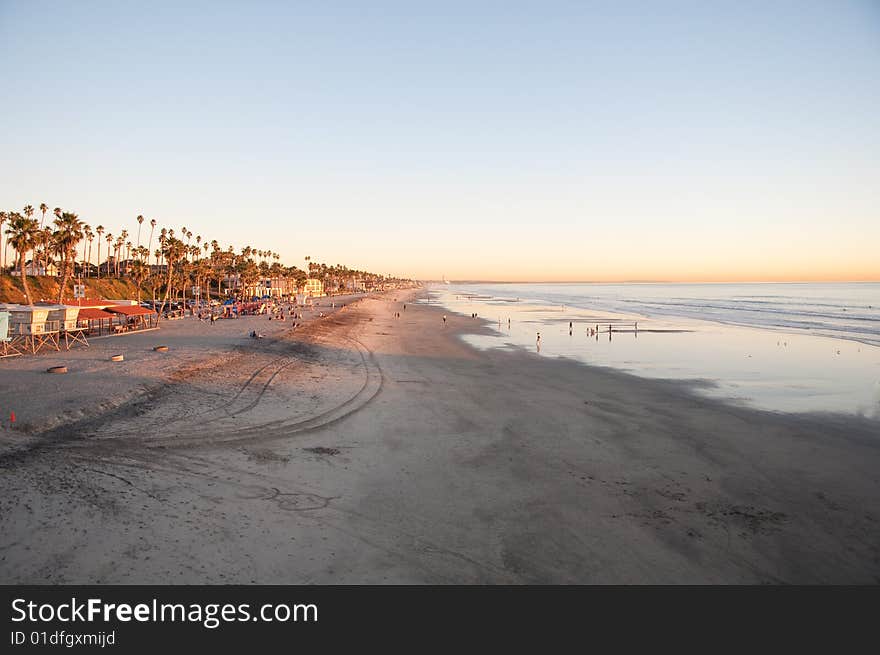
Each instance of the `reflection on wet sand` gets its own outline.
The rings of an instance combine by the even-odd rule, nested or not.
[[[648,317],[586,310],[569,306],[500,300],[484,295],[459,294],[443,289],[434,289],[430,301],[457,312],[488,319],[496,328],[492,334],[466,335],[465,340],[481,349],[503,346],[529,347],[536,332],[542,333],[538,349],[542,356],[562,356],[593,364],[621,369],[644,377],[699,381],[700,393],[770,410],[804,412],[825,411],[853,413],[880,418],[880,348],[864,343],[809,334],[735,326],[691,318]]]

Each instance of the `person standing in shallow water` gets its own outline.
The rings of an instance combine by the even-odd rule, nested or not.
[[[538,352],[540,352],[541,344],[541,337],[540,332],[537,333],[536,342],[536,347]]]

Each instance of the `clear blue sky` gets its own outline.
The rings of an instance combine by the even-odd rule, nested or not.
[[[134,231],[136,214],[228,243],[278,250],[288,264],[312,258],[410,276],[497,279],[760,279],[880,277],[880,3],[871,1],[489,2],[52,2],[0,0],[0,206],[7,210],[44,202],[78,211],[89,224]]]

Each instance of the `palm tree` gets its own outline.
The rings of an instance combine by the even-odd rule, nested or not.
[[[159,263],[160,259],[164,259],[164,243],[167,238],[168,234],[167,228],[161,228],[160,232],[159,242],[160,248],[156,251],[160,253],[160,255],[157,259],[157,264]]]
[[[0,244],[2,244],[2,226],[6,221],[8,217],[8,213],[4,211],[0,211]],[[6,259],[5,252],[6,248],[3,248],[2,257],[2,267],[0,267],[0,271],[5,272],[6,263]],[[6,245],[8,248],[8,239]]]
[[[7,242],[12,244],[18,254],[20,271],[24,293],[28,305],[33,305],[33,301],[28,284],[26,272],[26,253],[36,246],[36,236],[39,230],[39,226],[36,220],[15,212],[7,216],[9,226],[6,231],[8,238]]]
[[[91,227],[87,224],[83,224],[82,231],[82,238],[83,245],[82,258],[81,275],[85,268],[86,252],[88,235],[91,231]]]
[[[43,230],[44,226],[46,212],[48,211],[48,206],[44,202],[39,205],[39,209],[42,215],[39,227],[40,227],[40,230]],[[41,252],[41,255],[45,256],[45,252]],[[38,265],[41,263],[38,259]]]
[[[190,240],[192,236],[192,232],[189,231],[185,228],[183,228],[183,236],[185,236],[187,240],[187,246],[185,255],[188,261],[190,254]]]
[[[119,260],[122,259],[122,249],[125,243],[128,236],[128,232],[126,229],[122,229],[120,236],[117,240],[117,252],[118,256],[117,259],[117,278],[120,277],[120,264]]]
[[[35,211],[32,205],[26,205],[22,211],[25,217],[29,219],[32,218]],[[32,258],[35,257],[36,252],[36,248],[32,256]],[[33,247],[35,248],[37,244]]]
[[[144,218],[142,215],[138,215],[136,218],[139,227],[138,228],[137,245],[138,249],[140,246],[140,242],[141,226],[144,220]]]
[[[239,291],[243,297],[247,289],[254,286],[256,281],[259,277],[259,269],[252,259],[248,258],[243,258],[235,267],[235,271],[238,275],[240,284]]]
[[[87,227],[85,235],[88,242],[88,254],[87,261],[88,265],[87,269],[87,277],[90,277],[91,271],[91,261],[92,243],[94,239],[95,235],[92,231],[90,227]],[[100,246],[100,240],[99,243]]]
[[[132,263],[131,270],[131,276],[136,285],[137,295],[137,302],[140,303],[141,297],[141,287],[143,283],[149,275],[149,268],[144,262],[139,259]]]
[[[115,277],[119,279],[120,269],[121,249],[123,241],[122,236],[116,238],[113,245],[114,247],[114,269]]]
[[[167,303],[172,291],[172,281],[174,274],[174,264],[179,261],[183,253],[184,244],[179,240],[169,235],[160,241],[167,268],[166,273],[166,287],[163,300],[159,310],[159,316],[161,316]]]
[[[147,247],[147,253],[148,251],[147,260],[149,257],[149,252],[151,248],[151,243],[154,229],[158,223],[155,219],[151,219],[150,224],[150,235]]]
[[[53,238],[53,229],[48,225],[38,232],[37,241],[40,247],[41,259],[42,259],[41,264],[45,267],[51,262],[50,255],[51,246]]]
[[[107,243],[107,273],[108,279],[110,276],[110,259],[111,255],[110,254],[111,248],[113,241],[113,234],[108,232],[105,238]]]
[[[98,244],[97,261],[98,269],[97,274],[97,278],[100,279],[100,257],[101,239],[105,229],[102,225],[98,225],[95,230],[98,236]]]
[[[63,212],[61,216],[54,221],[57,228],[54,234],[55,240],[55,246],[62,259],[62,280],[59,290],[58,303],[61,304],[68,281],[75,265],[76,249],[77,245],[82,238],[84,224],[74,212]]]

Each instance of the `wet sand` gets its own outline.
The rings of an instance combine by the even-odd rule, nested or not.
[[[0,582],[13,583],[880,583],[880,437],[877,423],[838,415],[787,415],[751,410],[696,396],[683,384],[652,380],[519,351],[476,351],[458,339],[461,332],[487,329],[478,321],[451,314],[444,329],[439,308],[413,304],[414,291],[364,299],[292,333],[262,318],[217,323],[219,330],[189,325],[128,337],[125,370],[102,359],[124,339],[85,351],[66,377],[42,373],[56,355],[0,362],[3,404],[16,403],[23,422],[0,442]],[[258,319],[267,339],[242,338]],[[150,348],[161,342],[172,346],[164,359]]]

